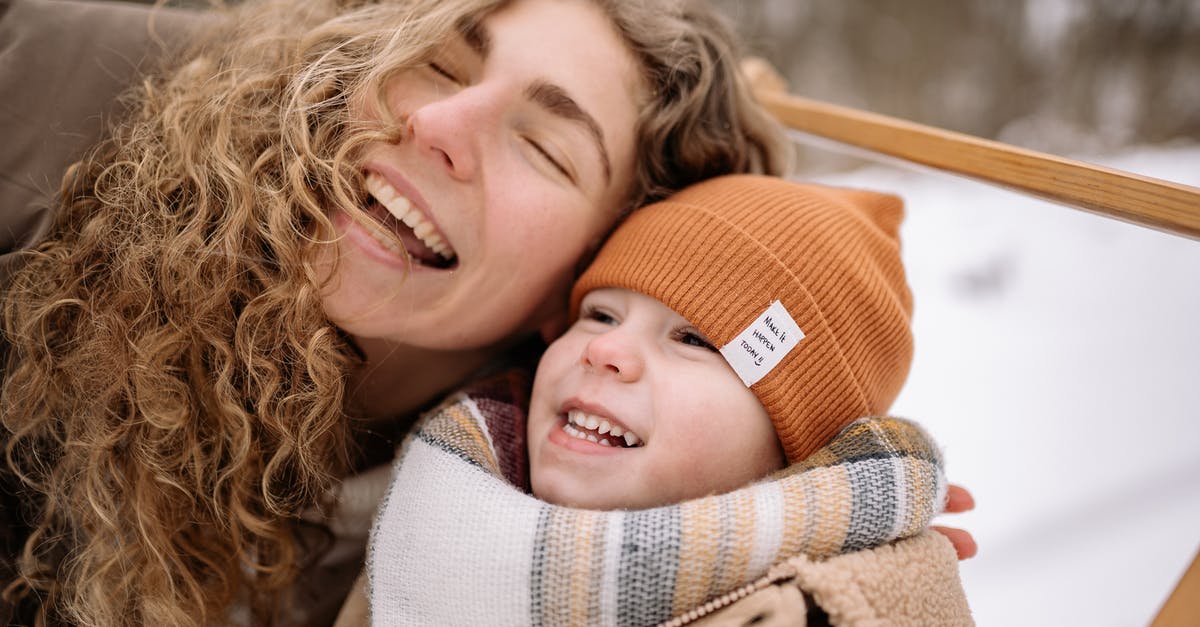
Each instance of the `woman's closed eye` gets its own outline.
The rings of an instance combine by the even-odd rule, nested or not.
[[[538,141],[527,137],[525,141],[534,151],[537,155],[573,183],[575,183],[575,178],[569,169],[547,149],[545,145]]]
[[[459,78],[457,74],[440,63],[432,61],[428,63],[428,67],[436,74],[444,78],[457,85],[462,85],[463,81]]]

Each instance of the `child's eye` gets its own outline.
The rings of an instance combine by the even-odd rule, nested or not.
[[[614,317],[604,311],[593,306],[587,306],[580,315],[580,319],[592,320],[607,325],[616,325],[617,321]]]
[[[689,329],[681,329],[676,332],[676,340],[686,345],[702,348],[715,352],[719,352],[717,348],[702,335],[697,331]]]

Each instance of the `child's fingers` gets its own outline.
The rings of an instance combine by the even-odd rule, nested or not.
[[[967,559],[974,556],[977,552],[977,545],[972,535],[967,531],[962,529],[935,525],[932,529],[942,534],[949,539],[954,547],[959,560]],[[961,513],[974,509],[975,505],[972,495],[962,486],[952,484],[948,487],[944,512],[949,513]]]
[[[944,510],[947,513],[959,513],[969,511],[974,509],[975,505],[973,497],[964,487],[953,484],[948,485],[946,502]]]
[[[977,545],[970,533],[964,530],[956,528],[940,526],[935,525],[930,528],[942,534],[949,539],[955,550],[959,560],[969,559],[977,554]]]

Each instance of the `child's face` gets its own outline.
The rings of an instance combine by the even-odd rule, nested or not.
[[[532,487],[536,496],[553,503],[591,509],[648,508],[738,488],[783,466],[783,455],[771,422],[764,408],[711,344],[689,322],[654,298],[624,289],[608,288],[592,291],[582,301],[580,319],[546,351],[537,370],[528,419],[528,438]]]

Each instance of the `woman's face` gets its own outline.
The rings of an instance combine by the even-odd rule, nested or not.
[[[480,348],[534,329],[560,311],[579,259],[613,226],[633,177],[634,134],[638,105],[644,96],[635,60],[603,12],[585,0],[518,0],[486,18],[473,37],[454,37],[428,66],[400,73],[386,84],[386,104],[408,130],[398,143],[376,143],[365,150],[364,171],[372,198],[367,209],[374,219],[365,227],[335,208],[331,217],[341,238],[319,265],[333,275],[322,295],[327,316],[352,336],[440,350]],[[386,230],[398,234],[412,260],[381,234]],[[361,115],[378,118],[372,104],[362,104]]]

